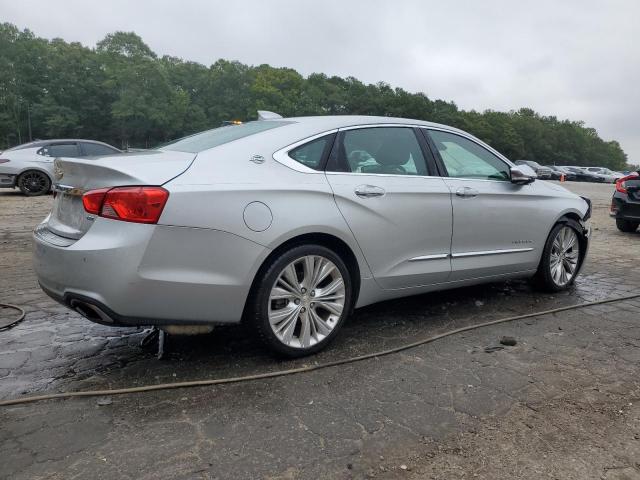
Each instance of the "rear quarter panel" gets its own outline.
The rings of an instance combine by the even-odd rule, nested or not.
[[[331,189],[323,172],[311,173],[298,172],[277,162],[272,157],[273,153],[288,144],[249,137],[240,142],[233,142],[199,154],[189,170],[164,186],[170,191],[170,197],[160,220],[161,224],[213,229],[229,232],[252,241],[272,250],[288,240],[297,236],[310,233],[325,233],[339,238],[349,246],[357,258],[362,276],[366,278],[371,277],[368,266],[344,219],[336,207]],[[252,224],[250,215],[244,215],[248,205],[261,204],[257,210],[260,225]],[[255,155],[263,156],[265,163],[255,163],[250,160]]]

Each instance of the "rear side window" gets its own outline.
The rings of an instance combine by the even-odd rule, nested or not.
[[[405,175],[427,175],[426,161],[413,129],[405,127],[377,127],[349,130],[345,131],[342,137],[342,142],[338,145],[337,155],[333,159],[327,170],[366,174]]]
[[[322,170],[323,166],[322,161],[328,154],[333,142],[334,135],[327,135],[295,148],[288,152],[289,157],[305,166],[315,170]]]
[[[165,150],[179,151],[191,153],[198,153],[235,140],[292,123],[287,121],[255,121],[239,125],[234,125],[226,126],[210,130],[189,136],[164,145],[157,148]]]
[[[119,153],[117,150],[106,145],[99,144],[93,143],[87,143],[89,142],[81,144],[84,151],[84,155],[90,156],[107,155],[111,155]]]
[[[54,144],[43,147],[41,154],[52,157],[78,157],[80,154],[78,147],[76,143],[66,143],[64,144]]]

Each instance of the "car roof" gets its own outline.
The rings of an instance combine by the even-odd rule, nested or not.
[[[81,142],[105,145],[109,147],[118,149],[107,143],[94,140],[86,139],[68,139],[60,138],[62,139],[57,139],[37,140],[19,145],[6,150],[4,151],[12,151],[30,148],[34,148],[39,147],[53,143],[77,142]]]
[[[275,121],[285,121],[308,125],[322,129],[342,128],[351,126],[385,124],[406,124],[445,129],[458,132],[468,135],[468,133],[451,126],[420,120],[398,117],[355,115],[329,115],[325,116],[316,116],[286,117],[282,119],[259,120],[264,122]]]

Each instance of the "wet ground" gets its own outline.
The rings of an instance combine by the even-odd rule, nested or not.
[[[640,355],[640,299],[537,317],[471,332],[380,359],[295,376],[231,385],[99,399],[78,399],[0,408],[0,478],[441,478],[640,478],[640,412],[638,375]],[[252,374],[341,359],[411,342],[446,330],[516,314],[537,312],[560,306],[640,292],[640,271],[628,262],[640,254],[640,234],[619,233],[607,214],[612,185],[568,184],[571,189],[594,200],[593,237],[588,261],[573,290],[555,296],[532,291],[527,282],[501,283],[413,297],[379,304],[357,311],[332,347],[316,356],[295,361],[274,360],[243,327],[217,329],[212,335],[172,339],[168,359],[161,361],[138,346],[144,332],[134,329],[116,329],[94,325],[50,300],[37,288],[30,262],[30,230],[47,214],[51,197],[25,198],[13,192],[0,192],[0,301],[20,305],[28,312],[24,323],[0,334],[0,399],[35,393],[108,388]],[[514,335],[519,344],[488,353],[502,335]]]

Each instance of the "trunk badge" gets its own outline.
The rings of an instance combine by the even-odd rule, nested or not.
[[[256,164],[263,164],[265,161],[264,157],[261,155],[253,155],[252,157],[251,155],[250,161]]]

